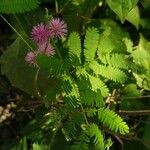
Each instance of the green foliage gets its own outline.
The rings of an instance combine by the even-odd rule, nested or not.
[[[119,17],[122,22],[124,22],[125,19],[130,11],[135,7],[138,2],[138,0],[125,0],[127,1],[121,0],[119,1],[107,0],[107,2],[109,6]]]
[[[99,149],[103,149],[104,147],[104,138],[102,133],[96,124],[90,124],[87,130],[87,134],[91,137],[89,138],[95,138],[93,139],[96,149],[98,150]]]
[[[111,53],[113,54],[100,55],[100,59],[103,64],[106,65],[110,65],[112,67],[122,69],[129,69],[130,65],[129,62],[130,62],[128,58],[128,56],[121,54],[115,53]]]
[[[114,81],[115,82],[124,83],[126,81],[127,77],[125,73],[121,70],[117,68],[109,66],[106,66],[102,65],[95,61],[93,61],[90,65],[90,67],[96,75],[100,75],[104,77]]]
[[[19,37],[8,49],[3,55],[0,59],[2,66],[1,70],[3,74],[6,74],[10,81],[11,81],[12,85],[23,90],[28,93],[31,94],[35,95],[36,91],[35,93],[34,82],[34,78],[36,70],[32,67],[29,67],[22,58],[24,58],[27,48],[20,39]],[[25,83],[29,82],[28,83],[28,84]]]
[[[65,74],[64,73],[63,78],[62,89],[64,93],[64,94],[65,101],[67,101],[67,103],[74,107],[78,107],[79,99],[79,92],[78,87],[77,85],[69,75]]]
[[[47,16],[39,19],[33,20],[28,15],[35,16],[39,16],[42,12],[36,13],[31,12],[27,15],[20,14],[13,23],[24,39],[32,45],[29,37],[24,37],[22,29],[28,32],[31,31],[32,24],[39,23],[43,20],[49,21],[48,9],[50,12],[50,16],[62,17],[66,23],[69,33],[67,37],[62,39],[49,39],[57,52],[53,57],[42,54],[38,54],[36,58],[36,66],[28,65],[24,60],[28,47],[18,38],[10,45],[0,58],[1,69],[1,73],[7,77],[13,86],[33,97],[25,99],[22,93],[23,101],[17,101],[18,106],[14,112],[21,116],[18,120],[20,126],[23,126],[19,132],[14,136],[20,139],[15,140],[15,144],[10,145],[11,149],[55,150],[109,150],[112,145],[112,149],[119,149],[115,147],[116,144],[112,142],[114,137],[120,142],[120,138],[125,144],[124,148],[130,148],[130,144],[124,141],[124,135],[130,139],[134,135],[133,139],[143,134],[143,140],[149,140],[149,130],[147,126],[133,120],[128,113],[132,115],[142,109],[149,109],[149,101],[143,101],[149,96],[150,86],[150,71],[149,54],[150,45],[148,40],[150,36],[144,32],[144,28],[149,29],[148,25],[139,17],[144,15],[142,8],[138,6],[138,0],[123,0],[117,1],[107,0],[106,2],[102,0],[76,0],[70,1],[66,0],[62,1],[60,0],[56,1],[41,0],[42,6],[40,10],[47,5]],[[5,13],[20,13],[29,11],[39,6],[39,1],[19,1],[9,2],[3,0],[0,4],[0,12]],[[149,121],[149,117],[134,116],[137,120],[142,122]],[[121,23],[118,19],[112,11],[117,14],[121,21]],[[134,132],[138,126],[138,133]],[[144,7],[145,1],[141,1]],[[142,33],[139,40],[139,33]],[[26,113],[19,113],[23,110]],[[7,8],[3,6],[7,3]],[[127,123],[131,127],[130,131]],[[4,149],[10,149],[5,146]],[[14,39],[14,35],[10,38]],[[55,9],[53,7],[55,2]],[[5,91],[0,94],[3,95]],[[36,49],[39,48],[32,46]],[[3,82],[0,87],[3,86]],[[127,116],[121,114],[126,114]]]
[[[29,94],[36,96],[37,96],[37,94],[35,82],[35,77],[37,70],[37,68],[32,67],[34,66],[30,66],[25,62],[24,58],[27,52],[28,48],[20,39],[21,38],[17,38],[16,40],[8,49],[0,58],[0,61],[2,65],[1,69],[2,73],[3,74],[7,75],[8,78],[12,84],[14,86],[24,91]],[[38,77],[39,79],[38,85],[41,91],[41,92],[46,90],[50,85],[45,85],[45,83],[53,84],[53,83],[52,79],[48,78],[48,77],[47,72],[46,72],[43,70],[41,70]],[[47,76],[47,77],[43,78],[46,74]]]
[[[150,139],[150,131],[149,126],[150,125],[146,124],[144,130],[143,136],[142,139],[146,140],[146,141]],[[149,115],[146,121],[149,122],[150,120],[150,118]],[[149,150],[150,146],[149,144],[144,144],[146,145]]]
[[[137,81],[137,83],[139,86],[144,88],[145,89],[150,90],[150,62],[149,60],[150,56],[149,47],[150,49],[150,44],[149,42],[145,40],[145,39],[141,34],[139,44],[136,50],[132,52],[132,55],[134,60],[136,64],[140,66],[144,69],[145,69],[146,72],[143,74],[138,73],[136,69],[134,72],[134,75]]]
[[[100,39],[98,47],[98,53],[105,54],[105,53],[109,53],[113,52],[122,53],[126,52],[126,46],[124,40],[126,38],[128,38],[128,33],[123,30],[117,23],[113,21],[108,19],[105,19],[99,22],[100,24],[101,22],[100,30],[101,28],[102,32],[100,35]]]
[[[77,64],[80,64],[81,62],[81,43],[80,38],[78,34],[79,33],[74,32],[72,33],[71,33],[69,37],[68,44],[70,56],[72,56],[74,59],[74,57],[77,58]],[[75,61],[76,60],[72,61],[75,62]]]
[[[128,14],[126,18],[129,22],[133,24],[137,29],[139,28],[140,20],[140,12],[138,7],[137,6],[133,8]]]
[[[44,70],[48,71],[48,72],[51,77],[59,77],[64,74],[64,70],[66,66],[65,67],[65,63],[64,63],[59,59],[54,57],[53,59],[53,57],[49,57],[44,55],[39,55],[37,58],[37,60],[39,67],[43,68]]]
[[[96,92],[100,92],[98,91],[100,90],[103,97],[106,97],[107,96],[109,91],[106,85],[105,86],[105,82],[104,84],[100,79],[100,78],[93,76],[89,75],[89,80],[91,85],[91,89]]]
[[[28,146],[27,145],[27,139],[28,138],[24,137],[19,141],[19,144],[15,146],[12,150],[19,150],[17,149],[27,150]]]
[[[102,108],[98,110],[98,117],[101,122],[111,130],[115,132],[119,132],[121,134],[125,134],[129,133],[129,128],[126,123],[122,120],[122,118],[112,111],[107,108],[103,109],[105,108]]]
[[[99,34],[97,29],[95,28],[88,28],[86,32],[84,44],[84,53],[86,61],[90,61],[94,59],[98,45],[99,39]]]
[[[81,5],[82,14],[86,16],[89,16],[90,17],[96,8],[97,8],[98,4],[101,0],[91,0],[93,1],[89,0],[84,0],[84,1]]]
[[[16,13],[21,13],[29,11],[34,9],[38,7],[39,5],[39,1],[37,0],[12,0],[14,1],[6,0],[1,0],[0,7],[0,12],[3,13],[9,14]]]

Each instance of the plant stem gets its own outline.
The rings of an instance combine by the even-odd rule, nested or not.
[[[131,97],[127,97],[117,98],[119,99],[123,99],[121,100],[127,99],[131,99],[132,100],[133,99],[134,100],[146,98],[144,99],[149,98],[150,98],[150,95],[142,95],[144,96]],[[146,100],[150,100],[150,99],[148,99]]]
[[[52,43],[55,49],[58,56],[61,60],[62,61],[63,61],[63,57],[62,57],[60,52],[59,51],[55,43],[57,42],[53,41],[52,42]]]
[[[131,111],[123,110],[119,110],[118,113],[124,115],[135,116],[139,115],[137,116],[150,115],[150,110],[135,110]]]
[[[38,77],[40,69],[40,67],[38,66],[35,76],[34,82],[35,86],[35,90],[38,97],[41,98],[41,95],[38,88]]]
[[[10,27],[22,40],[30,49],[31,50],[33,51],[33,49],[29,44],[22,36],[9,22],[1,15],[0,16]]]
[[[59,11],[58,4],[58,2],[59,1],[55,0],[55,5],[56,15]]]
[[[68,0],[64,5],[59,11],[58,13],[61,14],[59,13],[63,13],[62,12],[69,3],[71,0]]]

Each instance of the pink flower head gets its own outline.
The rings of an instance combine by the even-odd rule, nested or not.
[[[38,48],[38,52],[42,53],[48,56],[53,56],[55,53],[53,46],[49,43],[45,43],[37,45],[40,46]]]
[[[29,51],[31,52],[28,52],[25,58],[25,60],[27,63],[35,65],[36,61],[36,59],[37,53],[35,52]]]
[[[57,19],[52,19],[49,25],[50,32],[52,36],[54,36],[58,38],[62,38],[62,37],[66,36],[67,32],[67,25],[63,22],[65,21],[58,19],[60,18],[55,18]]]
[[[38,24],[38,25],[33,27],[31,34],[31,36],[34,42],[40,43],[44,43],[47,42],[48,38],[49,38],[50,34],[48,27],[49,26],[47,26],[42,23]]]

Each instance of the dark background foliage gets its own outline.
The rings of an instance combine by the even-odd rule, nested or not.
[[[52,105],[47,99],[44,99],[44,103],[38,100],[36,90],[34,87],[34,78],[36,73],[36,69],[27,65],[23,58],[29,49],[25,43],[17,37],[18,36],[4,20],[2,17],[8,20],[13,27],[34,47],[36,46],[30,41],[29,37],[32,27],[38,23],[43,22],[47,22],[52,16],[64,19],[68,26],[69,34],[74,31],[80,33],[82,48],[87,27],[98,27],[101,37],[101,50],[105,53],[108,49],[118,53],[124,53],[124,56],[132,51],[133,51],[131,63],[135,61],[134,76],[130,74],[130,70],[127,70],[128,78],[127,82],[121,85],[118,83],[108,80],[107,85],[112,92],[111,96],[105,99],[110,98],[108,104],[112,110],[120,115],[126,121],[130,128],[130,135],[120,135],[104,128],[101,129],[107,134],[104,136],[112,138],[113,144],[110,149],[113,150],[131,150],[135,149],[140,150],[150,150],[150,63],[149,59],[150,53],[150,45],[148,41],[150,40],[150,29],[149,25],[150,21],[150,4],[149,0],[127,0],[121,10],[117,10],[119,3],[112,4],[110,0],[40,0],[42,1],[34,0],[30,1],[26,0],[20,0],[20,2],[24,5],[18,4],[19,0],[12,1],[10,5],[6,5],[8,0],[0,2],[0,12],[2,16],[0,19],[0,53],[1,57],[0,61],[1,65],[0,78],[0,150],[26,150],[30,149],[37,150],[48,150],[49,148],[50,139],[53,138],[52,121],[58,123],[61,116],[53,117],[48,113],[55,111],[55,104]],[[39,84],[38,82],[42,94],[48,88],[55,90],[59,84],[56,78],[44,78],[47,73],[43,68],[39,75]],[[69,146],[75,144],[71,141],[68,145],[67,139],[62,132],[58,131],[55,136],[55,141],[53,142],[52,149],[57,150],[67,150]],[[56,107],[60,107],[59,111],[62,111],[63,105],[61,102]],[[113,95],[113,92],[117,88],[118,88],[116,93],[120,95]],[[109,37],[105,39],[105,33],[107,34],[111,33]],[[127,40],[126,45],[122,40],[124,37]],[[122,60],[117,60],[115,64],[120,64]],[[54,97],[53,93],[49,91],[49,95]],[[94,149],[91,143],[91,148],[88,149]],[[83,55],[82,62],[85,59]],[[67,54],[63,53],[64,57]],[[128,51],[125,50],[127,46]]]

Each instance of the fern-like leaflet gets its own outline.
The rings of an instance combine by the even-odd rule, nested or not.
[[[90,137],[90,138],[94,137],[94,140],[93,141],[97,150],[105,148],[104,147],[104,138],[102,133],[96,124],[90,124],[88,128],[87,129],[87,133]]]
[[[93,27],[92,28],[88,28],[86,32],[84,43],[84,48],[85,48],[84,50],[85,60],[88,61],[94,60],[97,48],[98,47],[99,37],[98,29]]]
[[[94,62],[90,63],[90,67],[96,75],[100,75],[106,78],[114,81],[115,82],[124,83],[127,79],[127,75],[121,70],[120,69],[109,66],[105,66],[100,64],[96,61],[92,61]]]
[[[74,58],[78,59],[76,61],[75,59],[73,60],[74,64],[80,64],[81,62],[81,41],[79,36],[78,33],[74,32],[70,34],[68,42],[69,52],[71,58],[72,56],[72,60]]]
[[[119,132],[119,133],[124,135],[125,134],[129,133],[129,128],[126,123],[122,120],[122,118],[112,111],[110,109],[106,108],[100,108],[98,111],[98,117],[101,122],[111,130],[115,132]]]

